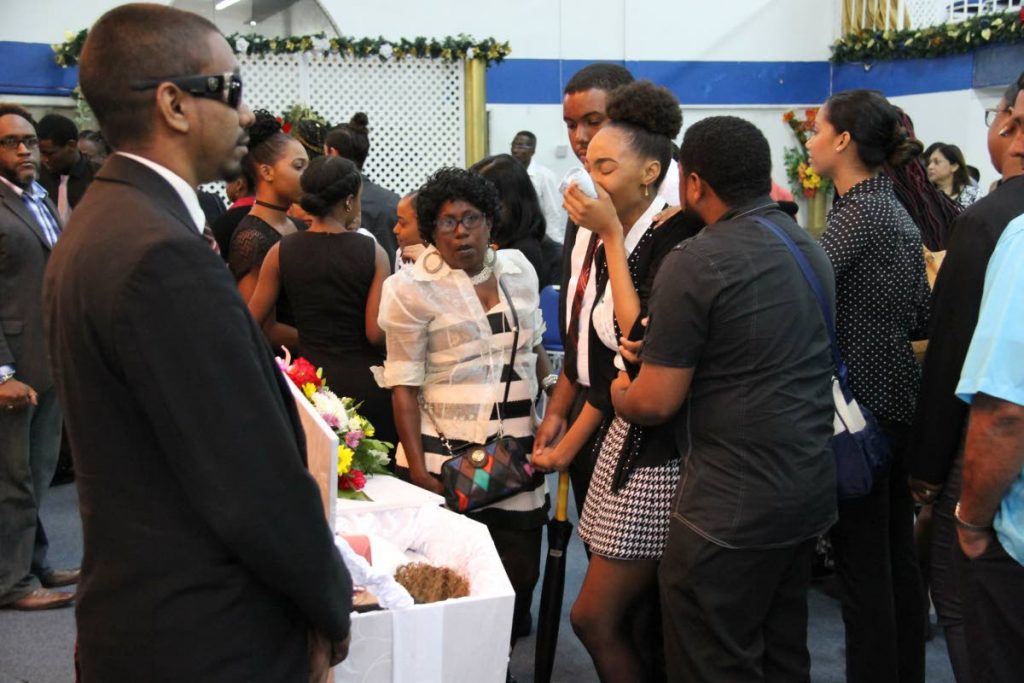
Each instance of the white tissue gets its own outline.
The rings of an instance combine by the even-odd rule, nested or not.
[[[399,584],[395,580],[390,574],[372,567],[365,558],[355,552],[344,538],[335,537],[335,544],[343,558],[352,578],[353,584],[364,586],[371,593],[376,596],[380,605],[385,609],[398,610],[405,609],[413,606],[414,602],[407,590]]]

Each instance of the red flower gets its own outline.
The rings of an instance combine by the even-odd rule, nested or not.
[[[348,490],[361,491],[365,486],[366,482],[366,478],[363,472],[359,470],[353,470],[339,478],[339,488],[343,490]]]
[[[795,112],[791,111],[787,111],[783,116],[783,121],[788,123],[789,122],[795,117]]]
[[[1024,8],[1022,8],[1019,15],[1019,19],[1021,23],[1024,23]]]
[[[286,134],[290,134],[292,128],[292,124],[289,122],[285,122],[282,127],[282,131]]]
[[[305,384],[313,384],[318,388],[323,385],[323,379],[317,376],[317,369],[307,360],[301,357],[296,359],[288,369],[287,374],[290,379],[301,389]]]

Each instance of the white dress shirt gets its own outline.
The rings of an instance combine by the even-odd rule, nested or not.
[[[553,171],[532,160],[527,170],[531,181],[535,188],[546,223],[546,235],[558,243],[564,243],[566,220],[566,215],[562,207],[563,199],[558,190],[558,181]]]

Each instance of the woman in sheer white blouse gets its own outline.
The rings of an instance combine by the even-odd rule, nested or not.
[[[385,281],[378,323],[386,333],[387,357],[383,368],[375,369],[379,383],[393,391],[393,406],[400,443],[396,456],[399,474],[420,487],[443,494],[439,474],[450,453],[438,437],[438,430],[447,437],[454,449],[466,443],[483,443],[497,433],[499,411],[503,435],[519,439],[527,453],[533,448],[534,402],[540,381],[550,370],[541,340],[545,325],[540,311],[536,272],[523,255],[517,250],[492,250],[489,231],[501,206],[496,189],[487,179],[463,169],[447,168],[436,172],[417,193],[416,210],[423,239],[430,245],[416,261]],[[537,486],[469,515],[487,525],[517,595],[512,640],[530,631],[529,605],[538,576],[542,529],[547,520],[547,489],[539,477]],[[519,328],[514,368],[509,368],[515,317]],[[509,399],[502,404],[506,383],[510,376]],[[517,316],[511,316],[510,302]]]

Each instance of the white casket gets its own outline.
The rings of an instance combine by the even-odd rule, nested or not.
[[[469,579],[470,596],[398,610],[352,614],[352,645],[347,660],[334,669],[337,681],[416,683],[463,681],[503,683],[506,674],[515,595],[485,526],[434,505],[392,507],[372,512],[353,511],[347,503],[337,514],[336,534],[362,534],[382,538],[413,556],[414,560],[455,568]],[[368,495],[383,503],[373,490],[373,481],[386,478],[378,476],[367,482]],[[421,490],[394,478],[389,481],[417,491]]]
[[[318,485],[330,525],[336,534],[361,534],[384,540],[409,555],[409,560],[451,567],[469,578],[470,596],[393,611],[385,610],[352,615],[352,640],[348,658],[332,672],[338,682],[397,683],[439,683],[446,682],[503,683],[506,675],[515,594],[485,526],[440,507],[442,497],[391,477],[379,475],[369,478],[364,490],[372,501],[337,499],[337,437],[299,390],[289,381],[306,437],[308,468]]]

